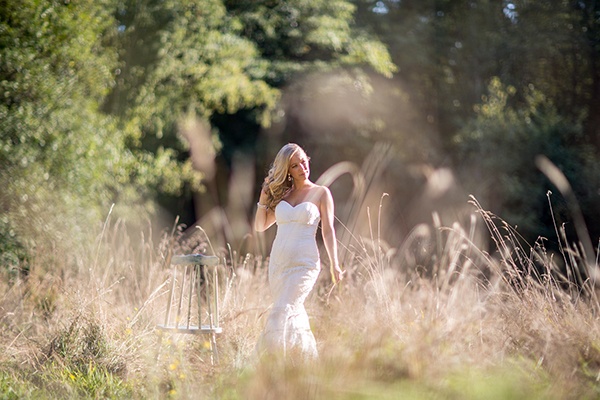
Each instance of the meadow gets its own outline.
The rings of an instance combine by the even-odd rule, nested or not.
[[[1,271],[0,295],[0,399],[150,398],[295,399],[588,399],[600,397],[600,306],[593,280],[585,278],[589,262],[576,245],[568,245],[560,228],[555,239],[562,244],[560,252],[546,250],[543,240],[527,245],[513,227],[483,209],[473,198],[470,224],[442,226],[434,216],[432,224],[416,226],[399,248],[391,247],[378,233],[382,210],[371,210],[370,235],[352,238],[344,247],[349,252],[348,279],[334,286],[325,270],[306,304],[320,352],[319,360],[310,364],[260,362],[252,353],[269,306],[266,258],[230,248],[214,248],[200,227],[183,241],[179,228],[155,236],[150,226],[142,232],[129,232],[122,221],[109,219],[81,249],[38,248],[26,273],[13,269]],[[154,327],[164,311],[167,254],[200,251],[221,256],[222,333],[217,339],[220,362],[211,366],[208,342],[199,337],[184,335],[167,337],[157,358],[158,335]],[[483,231],[493,245],[490,252],[476,234]]]

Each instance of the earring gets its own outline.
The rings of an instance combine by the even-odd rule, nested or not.
[[[288,181],[290,181],[291,183],[292,179],[291,174],[288,174]]]

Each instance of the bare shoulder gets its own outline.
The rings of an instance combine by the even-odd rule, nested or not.
[[[328,201],[332,200],[332,196],[329,188],[326,186],[317,185],[316,189],[317,195],[319,202],[323,202],[327,203]]]
[[[330,189],[326,186],[319,185],[318,187],[319,189],[322,193],[322,195],[331,196],[331,194]]]

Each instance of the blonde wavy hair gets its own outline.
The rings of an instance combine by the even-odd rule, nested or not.
[[[299,153],[305,156],[307,155],[300,146],[294,143],[288,143],[281,148],[277,154],[270,168],[263,184],[262,188],[267,194],[267,208],[274,209],[277,205],[289,191],[292,187],[292,182],[288,178],[288,173],[291,159],[294,155]]]

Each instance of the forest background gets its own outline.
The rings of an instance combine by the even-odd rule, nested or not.
[[[377,199],[386,191],[394,204],[383,227],[390,241],[401,241],[416,223],[430,220],[432,211],[460,219],[470,193],[480,200],[484,207],[517,226],[527,240],[553,236],[554,224],[546,193],[554,188],[535,166],[535,157],[543,153],[567,175],[594,239],[600,235],[600,171],[597,167],[600,145],[600,7],[593,1],[530,2],[526,1],[193,1],[11,1],[1,1],[0,181],[1,187],[0,247],[3,266],[19,265],[34,247],[73,246],[84,230],[97,228],[114,204],[114,214],[135,225],[157,220],[162,227],[169,226],[177,214],[188,227],[203,221],[215,239],[235,243],[251,231],[250,224],[259,185],[277,149],[287,141],[299,142],[311,156],[314,179],[336,162],[350,161],[361,169],[376,143],[386,144],[368,181],[369,191]],[[554,194],[555,218],[573,231],[565,201]],[[340,214],[352,182],[342,179],[331,189],[338,193]],[[433,193],[426,190],[433,178],[445,183]]]

